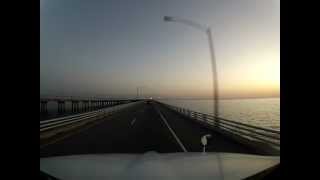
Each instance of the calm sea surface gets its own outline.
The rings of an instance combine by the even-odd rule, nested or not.
[[[220,116],[224,118],[245,123],[259,126],[264,127],[276,129],[280,130],[280,98],[267,98],[255,99],[236,99],[220,100]],[[212,100],[162,100],[161,102],[176,106],[182,107],[199,112],[208,114],[212,114],[213,110],[213,104]]]

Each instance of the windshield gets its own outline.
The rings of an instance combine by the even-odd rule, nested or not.
[[[139,176],[148,172],[143,163],[149,163],[154,176],[161,172],[171,177],[190,175],[198,177],[204,174],[221,178],[229,177],[229,171],[239,172],[231,177],[237,179],[252,176],[261,172],[272,172],[266,170],[280,163],[280,1],[265,0],[261,1],[242,0],[238,1],[181,1],[177,0],[151,1],[84,1],[42,0],[40,10],[40,170],[41,176],[66,177],[92,177],[102,177],[103,171],[97,169],[114,169],[103,176],[118,176],[122,173]],[[79,176],[66,175],[55,168],[65,166],[64,170]],[[94,166],[92,170],[84,171],[72,170],[72,166],[87,169]],[[181,165],[192,162],[201,169]],[[87,166],[77,165],[85,160]],[[136,168],[142,168],[141,175]],[[129,170],[135,169],[133,174]]]

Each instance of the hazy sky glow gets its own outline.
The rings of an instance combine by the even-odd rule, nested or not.
[[[182,17],[212,26],[219,77],[220,89],[222,97],[262,97],[279,96],[280,86],[280,2],[276,0],[137,0],[103,0],[41,0],[40,32],[41,48],[40,71],[40,90],[42,94],[69,95],[136,96],[136,87],[140,87],[145,95],[168,97],[210,97],[212,93],[212,79],[210,57],[207,40],[205,34],[190,27],[180,24],[163,22],[163,15]]]

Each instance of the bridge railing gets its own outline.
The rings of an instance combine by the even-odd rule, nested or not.
[[[123,109],[134,105],[140,102],[133,102],[131,103],[123,104],[98,110],[85,113],[84,113],[73,115],[57,118],[47,120],[43,121],[40,121],[40,133],[57,128],[58,128],[81,122],[92,119],[93,118],[101,117],[105,117],[119,111]]]
[[[256,126],[247,124],[226,119],[220,117],[216,118],[215,116],[198,112],[183,108],[166,104],[159,102],[161,104],[181,114],[208,126],[213,127],[211,128],[221,129],[235,135],[240,136],[249,140],[252,140],[262,142],[277,148],[280,148],[280,131],[272,129]]]

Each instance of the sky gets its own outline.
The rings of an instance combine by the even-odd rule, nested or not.
[[[185,24],[163,21],[163,16],[168,15],[192,20],[204,25],[211,27],[218,72],[220,94],[222,98],[271,97],[280,97],[280,0],[113,0],[40,0],[40,95],[76,96],[133,97],[137,96],[137,87],[141,96],[180,98],[207,98],[212,97],[212,72],[208,42],[206,34]]]

